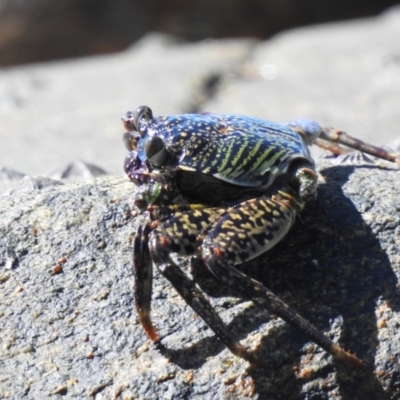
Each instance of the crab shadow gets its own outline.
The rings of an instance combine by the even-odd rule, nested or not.
[[[324,384],[334,386],[328,390],[338,389],[343,400],[371,399],[385,400],[393,397],[384,391],[374,372],[374,356],[379,345],[376,310],[378,298],[386,300],[394,311],[400,309],[396,286],[397,280],[390,263],[377,238],[365,224],[354,203],[344,193],[342,188],[356,168],[352,166],[335,166],[320,171],[327,181],[318,187],[318,200],[307,205],[301,216],[284,240],[266,254],[240,267],[243,272],[260,281],[322,331],[326,332],[332,329],[332,324],[340,324],[339,344],[357,354],[365,363],[365,367],[356,369],[338,360],[333,360],[307,376],[296,376],[296,371],[302,370],[301,358],[306,355],[305,345],[310,341],[286,324],[277,324],[264,335],[256,351],[267,367],[250,367],[248,371],[255,384],[255,392],[262,398],[277,398],[296,399],[301,398],[305,384],[309,395],[314,381],[316,398],[326,398],[326,389],[320,389]],[[198,341],[190,348],[175,350],[159,345],[160,351],[173,362],[185,369],[197,368],[203,365],[208,357],[217,355],[225,348],[214,335]],[[256,307],[248,307],[233,319],[229,326],[238,338],[243,339],[272,318],[269,313]],[[218,284],[208,271],[197,265],[193,273],[198,284],[205,293],[215,298],[235,295],[231,289]],[[335,382],[331,381],[333,373],[336,377]],[[356,167],[372,169],[376,167]]]

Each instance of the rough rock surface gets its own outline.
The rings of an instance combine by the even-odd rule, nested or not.
[[[247,347],[254,348],[265,362],[265,368],[256,368],[230,354],[198,317],[191,311],[163,278],[156,273],[153,296],[153,316],[164,345],[157,347],[149,342],[138,323],[132,300],[132,238],[141,217],[133,218],[129,210],[135,186],[123,178],[103,177],[91,182],[49,186],[0,197],[0,317],[1,323],[0,398],[20,399],[63,398],[127,399],[317,399],[397,399],[400,391],[400,305],[398,283],[400,272],[400,174],[399,168],[374,165],[345,166],[326,161],[320,164],[320,182],[317,202],[308,205],[287,237],[268,254],[243,267],[243,271],[260,280],[341,345],[357,354],[367,365],[358,370],[333,359],[294,330],[268,312],[238,298],[199,266],[194,271],[199,286],[210,296],[211,302],[226,322]]]

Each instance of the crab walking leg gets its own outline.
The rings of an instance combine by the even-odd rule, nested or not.
[[[202,293],[195,285],[195,284],[176,264],[170,257],[170,253],[174,253],[180,256],[197,254],[196,239],[201,230],[223,211],[222,209],[207,209],[207,210],[178,213],[167,220],[151,233],[150,238],[150,251],[152,259],[160,272],[173,286],[186,302],[205,322],[228,348],[234,354],[252,363],[260,365],[260,361],[256,357],[245,350],[245,349],[230,331]],[[182,235],[177,235],[177,225],[186,231]]]
[[[152,206],[148,207],[150,222],[140,226],[139,227],[134,239],[133,254],[134,290],[134,295],[135,307],[138,314],[141,325],[149,337],[156,343],[159,339],[150,317],[151,309],[152,282],[153,276],[153,268],[148,245],[149,241],[149,234],[161,224],[159,218],[163,218],[170,222],[170,224],[166,223],[166,228],[170,229],[173,235],[175,231],[175,226],[186,223],[189,220],[185,216],[185,212],[194,213],[193,219],[197,219],[194,232],[191,232],[193,225],[190,226],[186,225],[186,233],[191,234],[193,239],[192,252],[196,249],[195,244],[195,239],[200,231],[207,222],[210,223],[213,218],[223,212],[223,209],[210,209],[200,213],[205,206],[198,204],[192,205],[175,205],[164,207],[160,207]],[[187,247],[180,253],[184,256],[191,252]],[[172,213],[176,213],[176,218],[169,217]],[[171,246],[168,251],[174,251]],[[160,229],[164,229],[162,225]],[[171,228],[171,223],[174,224]]]
[[[400,155],[398,154],[389,152],[382,148],[371,145],[351,136],[343,131],[331,128],[322,128],[320,133],[319,138],[330,142],[338,143],[363,152],[385,160],[393,162],[400,166]]]
[[[168,279],[176,290],[185,301],[205,322],[232,353],[254,364],[259,365],[261,364],[257,357],[247,351],[230,331],[202,293],[195,285],[193,281],[187,277],[185,273],[174,263],[163,263],[163,257],[161,252],[154,251],[154,258],[157,259],[156,265],[163,276]]]
[[[315,144],[321,148],[329,151],[333,154],[338,155],[345,154],[347,151],[335,144],[326,140],[320,138],[316,138],[318,139],[315,139],[314,144]]]
[[[150,317],[152,288],[153,269],[148,246],[148,238],[150,230],[150,225],[148,224],[139,227],[134,240],[133,261],[134,281],[135,279],[134,290],[134,295],[135,305],[139,318],[140,322],[148,336],[155,342],[159,340],[158,336],[153,325]]]
[[[218,219],[204,233],[205,237],[202,245],[202,257],[211,272],[226,284],[230,286],[242,296],[271,311],[283,319],[321,347],[334,357],[345,360],[353,365],[362,366],[363,362],[334,343],[258,281],[252,279],[235,269],[234,265],[242,263],[268,250],[281,240],[291,226],[298,211],[298,203],[295,198],[281,191],[278,198],[274,196],[270,199],[260,198],[249,200],[229,210]]]

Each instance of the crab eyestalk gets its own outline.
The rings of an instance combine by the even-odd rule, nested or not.
[[[153,118],[152,110],[147,106],[141,106],[139,107],[138,107],[133,115],[134,117],[134,124],[136,128],[136,130],[140,132],[141,134],[146,129],[146,125],[142,123],[152,120]]]

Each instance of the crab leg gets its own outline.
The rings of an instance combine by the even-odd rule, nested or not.
[[[153,272],[152,261],[150,257],[148,245],[148,239],[150,228],[150,224],[148,224],[139,227],[136,235],[134,241],[133,261],[134,261],[133,267],[135,283],[134,290],[134,297],[136,309],[139,317],[140,322],[148,336],[156,343],[159,339],[150,317],[151,304],[152,284]]]
[[[237,339],[230,331],[202,293],[180,268],[176,264],[170,257],[170,252],[182,256],[192,255],[197,253],[196,239],[199,233],[221,213],[225,211],[222,209],[208,209],[206,210],[195,210],[177,213],[156,228],[150,235],[150,252],[153,261],[162,275],[167,279],[186,302],[206,323],[216,334],[225,345],[229,348],[232,353],[254,364],[261,364],[257,357],[247,352]],[[176,232],[177,225],[181,226],[184,231],[181,237],[177,237]]]
[[[291,226],[298,211],[298,204],[295,198],[283,192],[279,192],[279,196],[274,196],[270,199],[258,198],[250,200],[230,209],[206,229],[202,247],[202,257],[208,267],[214,275],[230,286],[242,296],[271,311],[279,316],[333,356],[357,366],[363,366],[362,361],[335,344],[295,311],[259,282],[238,271],[234,266],[250,259],[268,250],[281,240]]]
[[[315,139],[314,144],[325,150],[327,150],[336,155],[340,155],[346,153],[346,150],[345,150],[339,146],[334,144],[333,143],[323,139],[319,138],[316,138],[318,139]]]
[[[337,143],[344,145],[371,155],[385,160],[393,162],[400,166],[400,155],[398,154],[389,152],[383,149],[364,142],[358,139],[353,137],[346,133],[340,130],[329,128],[323,127],[320,132],[319,138],[330,142]]]
[[[153,206],[149,206],[148,210],[150,222],[140,226],[138,229],[134,239],[133,254],[134,290],[134,297],[135,305],[139,318],[140,322],[148,336],[156,343],[159,339],[150,317],[151,309],[152,280],[153,278],[153,268],[148,245],[149,239],[149,234],[161,223],[159,219],[163,217],[169,220],[168,216],[175,212],[180,216],[184,212],[191,212],[202,210],[205,206],[198,204],[192,205],[175,205],[163,207]],[[222,208],[205,211],[206,220],[212,218],[223,211]],[[200,232],[197,229],[195,236]],[[195,249],[195,242],[192,247]]]
[[[156,265],[163,276],[168,279],[176,290],[186,302],[204,321],[212,330],[232,353],[254,364],[261,365],[260,360],[245,349],[230,331],[202,293],[195,285],[193,281],[187,277],[185,273],[174,263],[163,263],[164,256],[156,251],[153,254]]]

